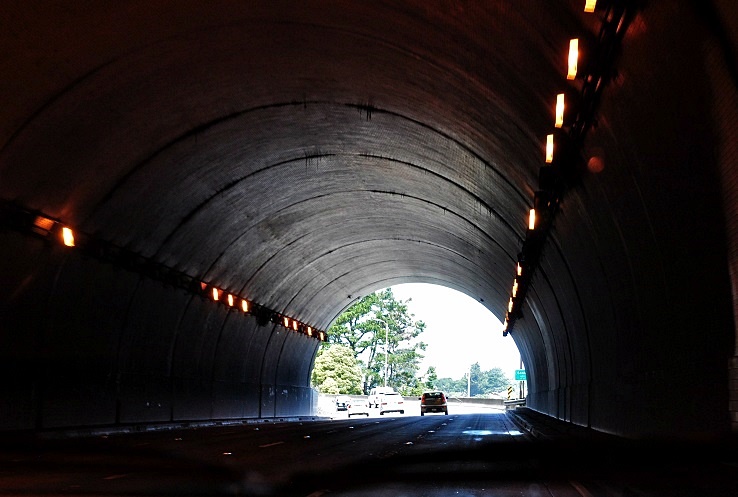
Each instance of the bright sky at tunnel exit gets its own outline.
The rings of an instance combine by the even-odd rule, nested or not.
[[[396,299],[404,301],[412,299],[408,304],[408,309],[415,319],[426,322],[426,328],[419,338],[428,345],[418,372],[424,374],[429,366],[435,366],[438,377],[461,378],[471,365],[478,362],[483,371],[499,367],[508,378],[514,378],[514,371],[520,367],[520,354],[511,336],[502,337],[503,324],[482,304],[461,292],[441,286],[421,283],[411,283],[391,287]]]

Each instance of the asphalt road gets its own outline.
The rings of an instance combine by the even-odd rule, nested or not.
[[[0,495],[106,495],[161,495],[370,496],[382,495],[429,496],[536,496],[569,497],[655,495],[738,495],[728,482],[717,482],[718,473],[705,475],[714,485],[695,485],[705,467],[691,467],[679,474],[674,467],[636,468],[618,463],[612,451],[623,448],[594,446],[548,445],[521,432],[504,411],[487,413],[436,415],[388,415],[308,422],[266,423],[57,440],[24,439],[4,440],[0,445]]]

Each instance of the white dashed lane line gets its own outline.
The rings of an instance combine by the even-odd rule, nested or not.
[[[283,440],[279,442],[277,442],[261,445],[260,444],[259,448],[265,448],[282,444],[284,444]]]

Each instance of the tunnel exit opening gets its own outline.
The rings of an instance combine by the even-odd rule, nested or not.
[[[427,390],[441,390],[453,397],[467,398],[471,397],[504,399],[525,397],[518,378],[523,368],[520,354],[513,339],[502,335],[503,324],[482,303],[457,290],[438,285],[422,283],[410,283],[392,286],[358,299],[335,319],[328,331],[329,341],[319,352],[312,378],[313,387],[325,394],[368,395],[378,388],[390,387],[403,395],[413,397]]]

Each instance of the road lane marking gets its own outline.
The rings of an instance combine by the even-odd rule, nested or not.
[[[276,442],[268,444],[260,445],[259,448],[265,448],[282,444],[284,444],[283,440],[279,442]]]

